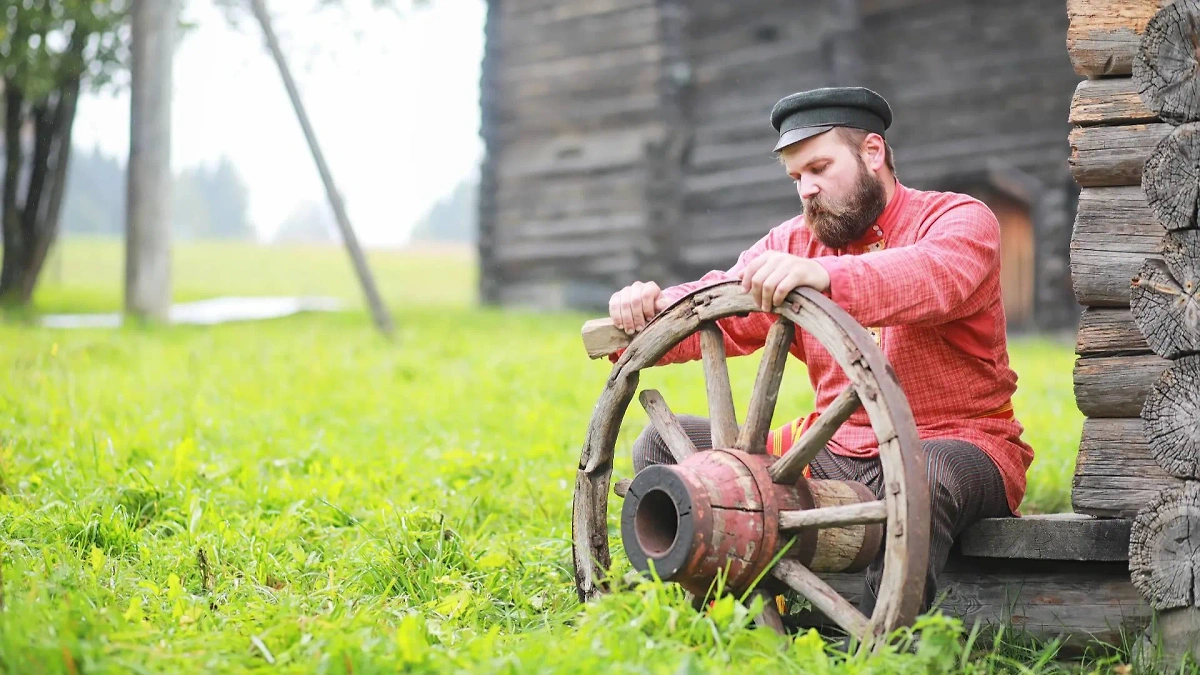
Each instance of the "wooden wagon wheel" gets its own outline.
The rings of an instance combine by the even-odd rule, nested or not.
[[[611,564],[608,537],[607,506],[614,448],[622,419],[638,385],[640,370],[653,366],[675,345],[699,330],[715,449],[728,456],[763,455],[789,346],[796,326],[811,333],[839,364],[852,383],[778,461],[758,457],[770,474],[761,478],[782,485],[803,483],[802,470],[860,405],[865,408],[879,443],[884,485],[884,499],[845,506],[765,513],[770,544],[780,544],[793,533],[871,523],[886,523],[886,548],[880,591],[871,617],[865,616],[806,566],[784,557],[768,574],[801,594],[848,633],[864,641],[912,623],[921,608],[929,549],[929,495],[923,452],[912,413],[891,366],[868,332],[830,299],[810,288],[791,292],[783,305],[772,309],[777,318],[769,332],[745,423],[740,429],[736,421],[722,336],[714,320],[761,311],[737,282],[723,282],[692,293],[657,315],[631,342],[615,364],[591,418],[577,473],[572,524],[576,585],[581,601],[593,599],[608,589],[605,575]],[[658,393],[646,390],[641,399],[653,424],[678,462],[697,452]],[[772,606],[762,622],[781,629]],[[772,546],[768,558],[779,548]]]

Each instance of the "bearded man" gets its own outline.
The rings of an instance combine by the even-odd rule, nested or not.
[[[610,318],[629,335],[641,330],[654,315],[684,295],[714,281],[738,279],[765,312],[781,304],[790,291],[805,285],[827,295],[870,331],[892,365],[911,406],[927,458],[931,508],[930,554],[922,612],[929,610],[937,591],[936,581],[955,537],[979,519],[1018,515],[1034,450],[1020,438],[1023,430],[1011,407],[1018,377],[1009,365],[1000,281],[1000,228],[996,217],[984,203],[960,193],[914,190],[897,181],[892,152],[883,135],[893,119],[889,104],[878,94],[863,87],[815,89],[781,99],[771,112],[771,124],[779,134],[775,149],[803,204],[803,214],[778,225],[747,250],[728,271],[712,271],[697,281],[660,290],[656,283],[634,283],[611,296]],[[882,473],[877,443],[865,411],[860,408],[805,470],[812,478],[858,481],[882,497]],[[850,382],[844,372],[813,337],[799,330],[789,352],[806,363],[816,398],[816,411],[770,433],[767,451],[779,456]],[[728,355],[748,355],[763,346],[773,317],[757,313],[718,321]],[[633,446],[634,469],[674,461],[653,426],[647,426]],[[869,617],[875,605],[882,573],[882,550],[867,572],[861,610]],[[709,420],[681,415],[681,423],[698,449],[712,448]],[[699,336],[694,334],[670,351],[659,364],[701,359]]]

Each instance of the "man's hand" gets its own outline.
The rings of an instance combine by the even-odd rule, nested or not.
[[[767,251],[750,261],[740,275],[743,290],[749,292],[763,311],[769,311],[774,307],[782,304],[788,293],[802,286],[812,287],[821,292],[828,290],[830,285],[829,273],[818,263],[813,260],[777,251]]]
[[[609,306],[610,316],[616,326],[631,335],[643,329],[656,314],[666,308],[669,304],[661,294],[661,289],[653,282],[636,282],[614,294],[610,299]]]

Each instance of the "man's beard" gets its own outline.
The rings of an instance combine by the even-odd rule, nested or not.
[[[804,204],[805,222],[819,242],[830,248],[841,249],[863,237],[886,207],[886,195],[882,182],[867,170],[861,158],[858,158],[859,174],[851,193],[846,200],[832,203],[821,195],[811,198]]]

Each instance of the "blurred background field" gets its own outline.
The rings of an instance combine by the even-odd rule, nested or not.
[[[249,241],[187,241],[172,249],[173,301],[184,302],[226,295],[307,295],[336,297],[355,307],[362,306],[362,294],[346,251],[336,244],[260,244]],[[387,304],[419,306],[428,305],[463,307],[476,299],[477,269],[475,248],[468,244],[427,242],[406,247],[369,249],[367,256]],[[50,257],[34,300],[36,309],[43,312],[106,312],[120,309],[124,279],[124,242],[116,238],[88,237],[64,237]]]

